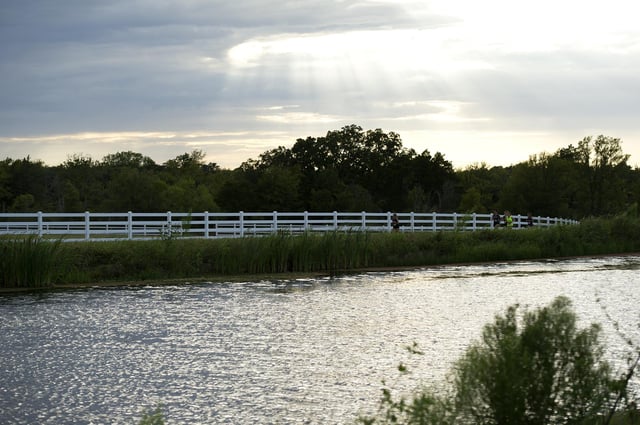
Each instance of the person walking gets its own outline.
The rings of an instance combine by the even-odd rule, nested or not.
[[[398,217],[396,213],[395,212],[392,216],[391,223],[392,231],[394,232],[398,232],[400,228],[400,223]]]
[[[506,210],[504,213],[504,225],[508,228],[512,228],[513,226],[513,219],[509,210]]]
[[[501,218],[500,215],[497,210],[493,210],[491,217],[492,221],[492,224],[493,228],[497,228],[500,227]]]

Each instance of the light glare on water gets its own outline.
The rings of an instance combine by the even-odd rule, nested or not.
[[[321,279],[132,288],[126,289],[98,289],[0,298],[0,422],[13,424],[134,423],[141,418],[143,409],[152,409],[161,403],[168,423],[309,424],[353,423],[358,414],[376,409],[382,381],[395,382],[398,363],[408,359],[405,347],[417,342],[425,355],[410,359],[411,375],[396,384],[407,391],[423,383],[441,383],[451,365],[480,334],[483,326],[514,302],[532,308],[545,305],[561,294],[571,298],[582,327],[594,322],[604,325],[603,341],[615,366],[622,369],[627,349],[606,314],[619,323],[620,331],[639,345],[640,257],[611,257],[589,259],[438,267],[403,272],[373,273]]]

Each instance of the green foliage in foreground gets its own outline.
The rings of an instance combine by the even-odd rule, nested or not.
[[[154,411],[144,411],[142,419],[138,423],[138,425],[165,425],[165,421],[163,412],[161,406],[157,406]]]
[[[3,287],[27,287],[38,288],[54,284],[76,284],[106,282],[201,278],[235,275],[293,273],[323,273],[332,274],[368,268],[411,267],[453,263],[499,261],[632,252],[640,252],[640,219],[631,215],[623,215],[608,219],[587,219],[578,225],[514,230],[490,229],[473,232],[364,233],[360,232],[337,232],[296,235],[281,233],[269,236],[232,239],[192,239],[172,238],[144,241],[74,242],[52,242],[33,237],[22,239],[0,240],[2,268],[0,283]]]
[[[576,326],[576,317],[567,298],[559,296],[551,305],[523,315],[519,321],[517,313],[518,306],[509,307],[504,316],[496,316],[495,321],[485,326],[481,340],[471,345],[463,356],[455,365],[452,372],[451,389],[437,392],[426,389],[417,391],[409,398],[393,399],[390,389],[384,387],[378,415],[360,417],[358,422],[364,424],[417,424],[446,425],[450,424],[497,425],[555,425],[638,424],[640,419],[633,400],[626,400],[628,381],[626,377],[615,379],[608,364],[603,358],[603,349],[599,338],[600,328],[596,324],[580,331]],[[632,374],[638,361],[630,365],[628,376]]]

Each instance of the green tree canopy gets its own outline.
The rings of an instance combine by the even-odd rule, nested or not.
[[[399,134],[378,129],[366,130],[357,125],[350,125],[328,132],[324,136],[300,138],[289,148],[281,146],[265,151],[255,159],[248,159],[235,169],[222,169],[214,162],[205,162],[206,154],[198,149],[177,156],[160,165],[141,153],[126,151],[107,155],[99,162],[84,154],[72,154],[60,166],[50,167],[38,160],[8,158],[0,162],[0,210],[22,212],[34,210],[66,212],[89,211],[98,212],[121,211],[198,211],[273,211],[347,211],[484,212],[509,210],[514,213],[578,219],[620,213],[640,201],[640,170],[629,167],[620,139],[606,136],[589,136],[556,152],[532,154],[529,160],[506,167],[475,164],[461,170],[454,170],[451,163],[439,152],[432,153],[427,149],[419,153],[404,147]]]
[[[151,167],[156,165],[152,159],[139,153],[129,151],[124,152],[119,152],[107,155],[103,158],[101,164],[108,167],[128,167],[132,168]]]

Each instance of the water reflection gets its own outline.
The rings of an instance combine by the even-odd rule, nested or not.
[[[640,343],[638,310],[640,257],[609,257],[605,258],[438,267],[400,272],[379,272],[330,278],[119,289],[100,289],[0,298],[0,422],[21,424],[102,423],[136,423],[142,409],[162,402],[169,423],[311,423],[316,424],[351,423],[359,411],[373,409],[379,396],[381,379],[394,380],[396,364],[406,358],[404,347],[416,341],[426,354],[413,363],[412,381],[398,383],[399,387],[409,389],[421,382],[439,382],[470,341],[478,337],[483,325],[514,302],[533,307],[546,304],[560,294],[572,298],[582,326],[595,321],[603,324],[610,357],[622,368],[626,348],[606,315],[619,322],[621,331]]]

